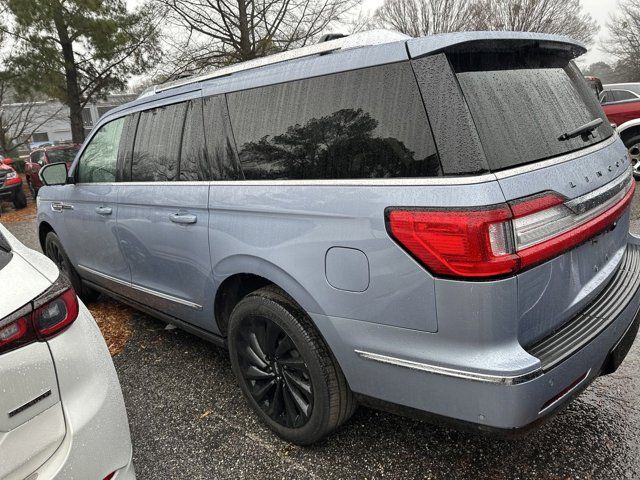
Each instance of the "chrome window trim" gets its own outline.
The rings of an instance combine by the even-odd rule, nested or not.
[[[89,268],[82,265],[78,265],[78,269],[82,270],[90,274],[100,277],[104,279],[139,291],[145,293],[179,304],[198,310],[202,310],[204,306],[180,298],[141,286],[131,282],[127,282]]]
[[[547,160],[492,173],[464,176],[401,178],[351,179],[282,180],[225,180],[203,181],[174,181],[152,182],[110,182],[80,183],[76,185],[103,185],[116,186],[120,185],[143,186],[147,185],[154,186],[172,185],[193,186],[200,186],[204,185],[213,186],[429,186],[468,185],[481,184],[511,177],[564,163],[599,151],[612,145],[618,140],[619,136],[615,134],[601,142],[586,148]]]
[[[480,184],[495,181],[495,174],[488,173],[474,176],[446,177],[395,178],[357,179],[327,179],[305,180],[228,180],[206,181],[172,181],[150,182],[120,182],[86,183],[77,185],[104,185],[115,186],[120,185],[143,186],[175,186],[179,185],[186,186],[200,186],[204,185],[213,186],[416,186],[463,185]]]
[[[494,174],[498,180],[507,178],[530,172],[571,161],[584,156],[592,154],[608,147],[615,143],[619,138],[616,132],[611,137],[603,141],[580,150],[546,160],[525,165],[506,170],[495,172]]]
[[[425,372],[439,375],[480,382],[507,385],[517,385],[529,381],[542,375],[544,373],[539,368],[530,372],[514,376],[503,376],[479,373],[466,370],[455,369],[414,361],[355,349],[354,352],[362,358],[368,360]]]

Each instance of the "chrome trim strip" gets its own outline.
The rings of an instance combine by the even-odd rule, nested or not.
[[[593,191],[569,201],[564,204],[576,214],[582,214],[604,203],[629,186],[632,175],[632,168],[630,165],[626,172],[616,179]]]
[[[455,369],[428,364],[389,356],[355,349],[355,351],[361,358],[378,362],[425,372],[467,380],[506,385],[517,385],[529,381],[542,375],[543,373],[541,369],[537,369],[531,372],[515,376],[499,376]]]
[[[563,163],[597,152],[612,145],[620,138],[616,132],[610,138],[586,148],[575,151],[568,154],[556,157],[546,160],[525,165],[502,171],[495,172],[495,175],[498,180],[522,174]]]
[[[629,192],[633,183],[632,177],[623,173],[622,183],[618,180],[613,181],[613,187],[609,184],[600,189],[568,202],[562,205],[568,208],[571,213],[561,212],[556,212],[552,218],[544,218],[547,209],[524,217],[512,219],[513,233],[516,243],[516,249],[519,251],[538,244],[566,233],[595,219],[622,201]],[[539,228],[547,229],[543,237],[536,233]],[[592,193],[599,193],[594,197]]]
[[[139,291],[145,293],[176,303],[198,310],[202,310],[203,306],[180,298],[137,285],[133,283],[124,281],[103,273],[91,269],[82,265],[78,265],[78,268],[88,273],[102,278],[107,280]]]
[[[355,179],[327,179],[305,180],[234,180],[170,182],[166,181],[160,182],[111,182],[84,184],[85,185],[100,185],[117,186],[121,185],[142,186],[265,186],[407,186],[468,185],[485,183],[497,180],[496,176],[490,173],[478,175],[454,177],[399,178]]]

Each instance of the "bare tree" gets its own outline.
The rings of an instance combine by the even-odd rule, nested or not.
[[[471,30],[475,22],[473,15],[473,5],[471,0],[386,0],[375,12],[371,21],[374,26],[393,29],[414,37],[423,36],[432,34]]]
[[[167,14],[169,25],[165,41],[168,45],[169,55],[164,64],[174,68],[164,68],[164,74],[175,77],[185,73],[193,73],[209,68],[249,60],[293,48],[303,46],[344,17],[361,0],[155,0]]]
[[[502,30],[549,33],[566,35],[590,45],[598,29],[597,24],[590,15],[583,10],[579,0],[475,0],[473,8],[473,15],[475,19],[474,28],[478,30]]]
[[[615,69],[619,68],[626,73],[624,76],[627,81],[636,81],[640,79],[640,64],[638,60],[640,57],[640,0],[622,0],[620,3],[616,13],[612,15],[608,24],[609,34],[609,38],[603,47],[611,54],[619,60]]]

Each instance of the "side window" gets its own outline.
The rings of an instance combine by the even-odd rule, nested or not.
[[[637,100],[638,98],[636,95],[631,92],[622,90],[618,90],[613,93],[615,94],[614,95],[615,101]]]
[[[85,148],[79,161],[78,174],[78,183],[114,182],[116,178],[116,168],[119,145],[125,119],[126,118],[122,117],[103,125],[93,137],[89,143]]]
[[[613,91],[604,91],[602,94],[601,100],[601,104],[605,104],[610,103],[614,101]]]
[[[38,151],[31,154],[31,161],[40,165],[44,165],[44,155],[42,151]]]
[[[136,133],[131,164],[131,181],[174,181],[178,179],[178,167],[187,102],[169,105],[141,112]]]
[[[369,68],[227,94],[227,99],[241,166],[246,179],[336,179],[424,177],[441,175],[440,163],[414,75],[409,62]]]
[[[213,96],[204,98],[204,123],[209,174],[211,179],[242,179],[242,174],[234,145],[233,135],[225,98],[223,95]]]

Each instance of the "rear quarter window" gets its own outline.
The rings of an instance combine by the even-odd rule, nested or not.
[[[246,179],[350,179],[373,178],[424,177],[441,175],[440,163],[415,78],[409,63],[405,62],[296,81],[228,94],[228,106],[243,174]]]

